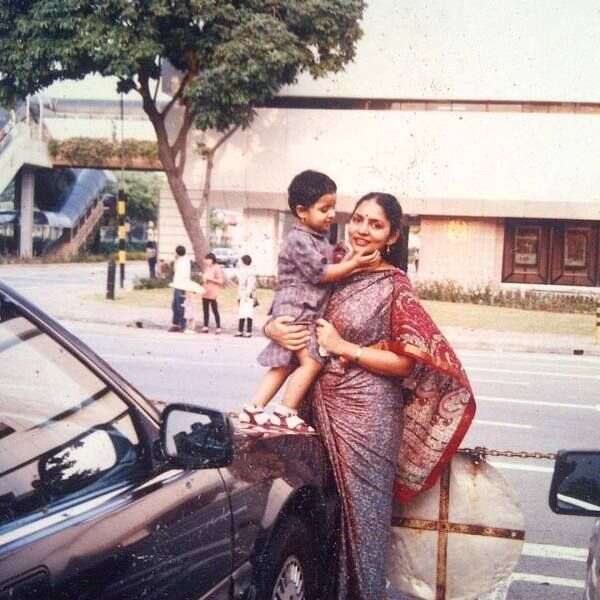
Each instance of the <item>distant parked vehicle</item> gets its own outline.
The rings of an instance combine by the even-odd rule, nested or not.
[[[238,257],[231,248],[225,247],[218,247],[211,250],[211,252],[215,255],[217,263],[226,267],[236,267],[238,262]]]

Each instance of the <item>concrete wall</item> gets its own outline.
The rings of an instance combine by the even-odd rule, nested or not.
[[[422,217],[420,231],[419,271],[416,276],[419,281],[443,281],[450,280],[460,282],[462,286],[471,287],[484,286],[488,284],[499,287],[501,276],[504,225],[502,219],[441,218],[437,217]]]
[[[386,190],[398,195],[407,213],[466,216],[600,219],[600,172],[595,158],[600,155],[600,114],[568,114],[491,112],[393,111],[263,109],[250,130],[236,134],[217,154],[212,188],[231,194],[241,194],[256,207],[279,197],[279,208],[285,209],[285,191],[291,178],[302,169],[313,168],[326,171],[339,185],[340,208],[348,210],[356,198],[369,190]],[[200,160],[189,151],[191,185],[198,187],[203,173],[201,166],[194,168],[193,163]],[[211,141],[214,137],[197,133],[195,139]]]

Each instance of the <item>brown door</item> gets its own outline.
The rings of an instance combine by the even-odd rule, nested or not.
[[[549,262],[548,258],[550,230],[549,226],[541,221],[508,221],[505,230],[502,280],[506,282],[521,283],[547,283]]]
[[[566,285],[593,286],[597,284],[598,264],[598,226],[587,223],[568,222],[554,225],[551,232],[551,271],[550,284]]]

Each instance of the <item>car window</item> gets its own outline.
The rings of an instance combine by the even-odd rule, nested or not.
[[[140,441],[127,404],[86,366],[14,308],[8,311],[4,302],[0,314],[0,530],[30,517],[40,511],[48,512],[62,507],[85,496],[89,496],[136,478],[142,468]]]

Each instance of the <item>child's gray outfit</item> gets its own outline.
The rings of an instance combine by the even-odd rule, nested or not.
[[[333,258],[333,249],[325,234],[318,233],[300,224],[294,224],[286,238],[278,258],[278,287],[274,297],[272,308],[272,317],[291,316],[298,322],[307,321],[311,323],[322,316],[330,293],[330,285],[319,283],[327,265],[331,263]],[[271,341],[258,357],[259,364],[270,368],[297,365],[297,360],[293,352],[282,347]],[[308,347],[311,357],[321,362],[318,352],[318,346],[313,326],[311,325],[312,334]]]

